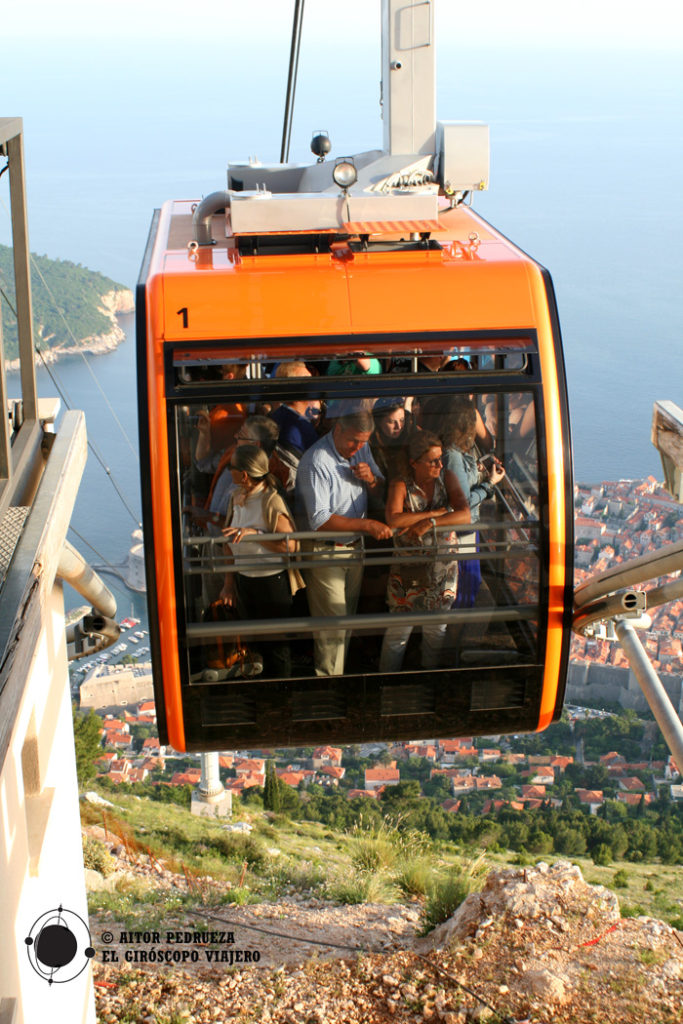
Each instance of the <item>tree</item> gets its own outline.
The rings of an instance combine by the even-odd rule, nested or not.
[[[443,802],[452,796],[452,787],[450,778],[443,775],[437,775],[423,784],[423,791],[426,796],[434,798],[437,802]]]
[[[263,799],[265,809],[278,813],[281,809],[281,782],[275,773],[274,762],[268,761],[266,771],[266,775]]]
[[[592,853],[592,858],[595,865],[602,866],[606,866],[610,864],[613,856],[612,849],[610,845],[606,843],[599,843]]]
[[[142,749],[145,739],[156,736],[156,729],[150,725],[134,723],[131,728],[131,734],[135,751],[139,753]]]
[[[581,829],[574,825],[567,822],[561,822],[557,827],[554,833],[554,846],[555,852],[571,856],[577,856],[585,853],[587,845],[584,833]]]
[[[100,731],[101,727],[101,721],[92,709],[87,715],[78,713],[75,703],[72,707],[77,776],[79,787],[83,788],[96,774],[95,760],[102,754]]]

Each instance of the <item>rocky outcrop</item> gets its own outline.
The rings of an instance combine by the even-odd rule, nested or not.
[[[133,292],[129,289],[110,290],[102,296],[97,310],[111,321],[111,329],[102,334],[82,338],[71,344],[59,344],[41,350],[40,354],[36,354],[34,361],[37,366],[47,363],[52,364],[63,358],[84,353],[89,354],[102,354],[115,349],[125,340],[126,335],[118,321],[118,316],[133,312],[135,308]],[[5,367],[6,371],[10,372],[18,370],[20,366],[20,359],[6,360]],[[42,325],[37,325],[36,332],[41,341],[50,340],[44,337]]]
[[[112,290],[101,297],[101,304],[100,309],[106,316],[115,317],[122,314],[133,312],[135,308],[134,297],[132,291],[128,289],[123,289],[119,290]]]

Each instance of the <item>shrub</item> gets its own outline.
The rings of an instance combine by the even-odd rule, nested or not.
[[[608,866],[612,859],[612,849],[607,843],[599,843],[592,853],[592,858],[595,865],[600,866]]]
[[[227,891],[221,901],[222,902],[229,905],[231,904],[239,906],[248,904],[252,899],[252,894],[247,886],[238,887],[236,886]]]
[[[241,863],[245,861],[253,867],[261,866],[265,860],[265,853],[259,842],[251,836],[240,833],[227,833],[212,840],[212,847],[227,860]]]
[[[105,877],[111,874],[116,868],[116,862],[102,842],[92,837],[86,836],[83,839],[83,852],[84,868],[91,869],[99,872]]]
[[[624,869],[619,869],[614,876],[613,883],[615,887],[620,888],[628,888],[628,875]]]

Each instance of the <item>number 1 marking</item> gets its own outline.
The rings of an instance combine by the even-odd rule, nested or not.
[[[182,315],[182,324],[183,328],[188,328],[188,307],[183,307],[177,311],[177,315]]]

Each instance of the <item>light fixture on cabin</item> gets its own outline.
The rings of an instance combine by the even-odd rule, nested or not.
[[[337,159],[332,174],[334,182],[345,192],[357,181],[358,175],[353,159],[349,157]]]

